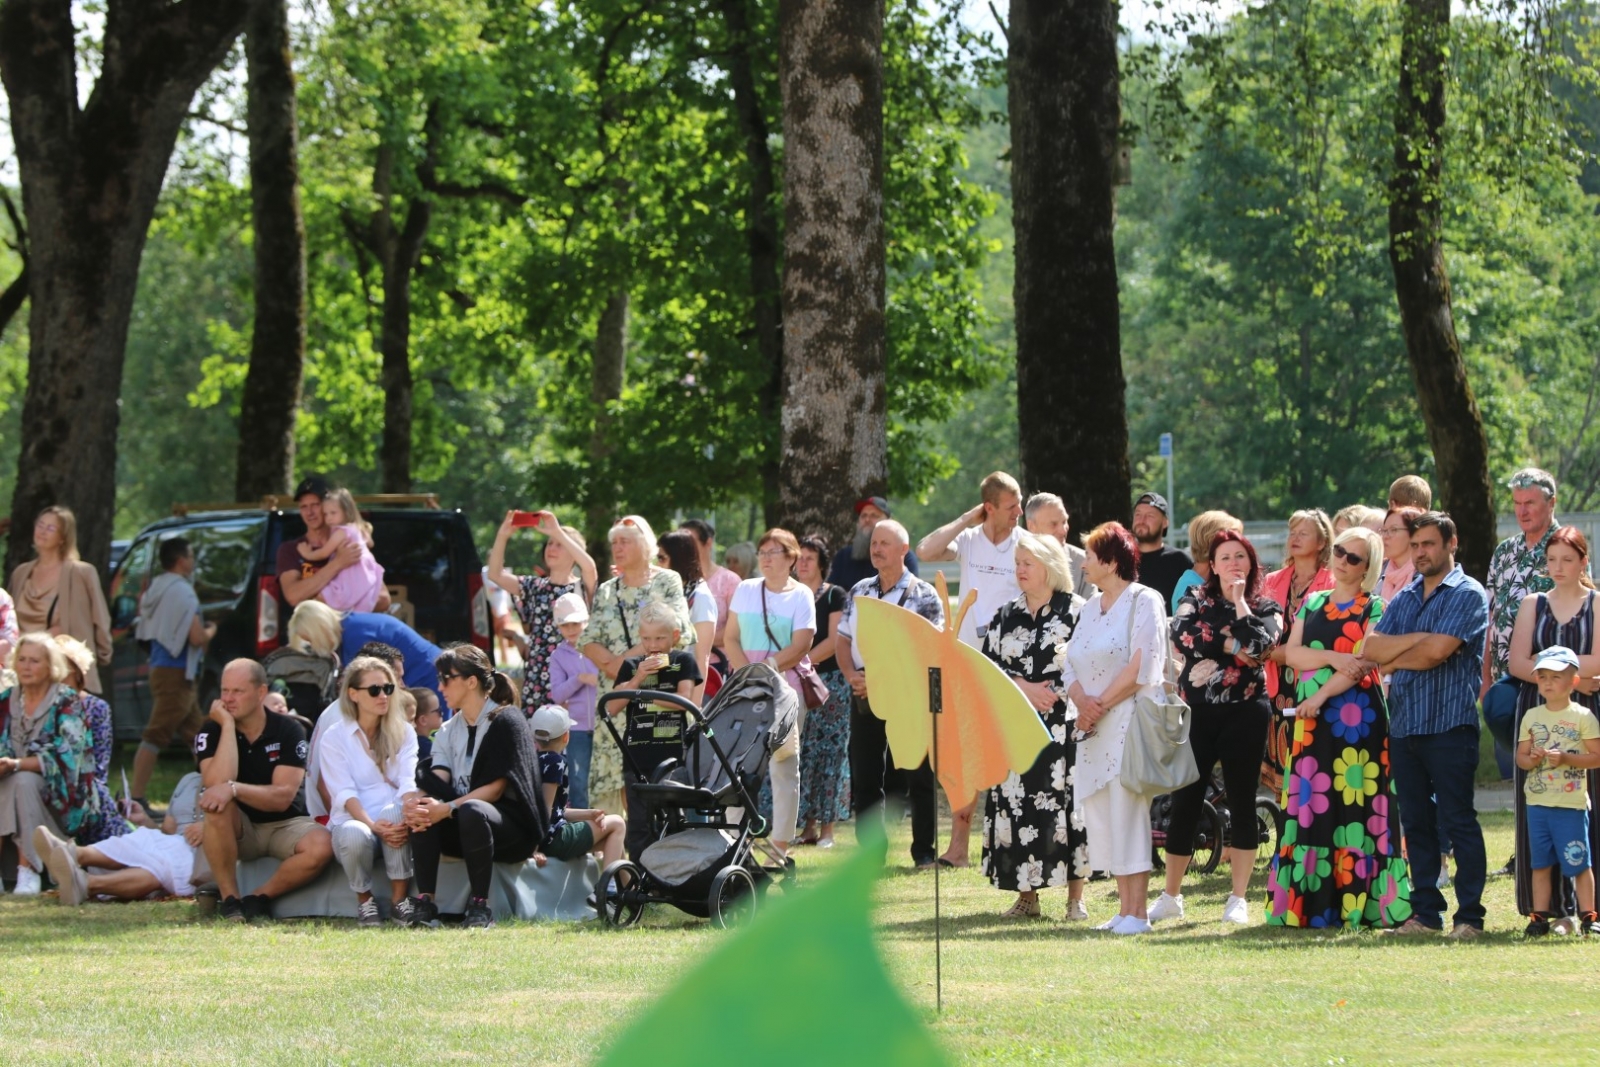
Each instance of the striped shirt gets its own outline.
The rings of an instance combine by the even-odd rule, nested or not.
[[[1386,635],[1422,633],[1455,637],[1462,643],[1444,662],[1429,670],[1396,669],[1392,676],[1389,689],[1390,735],[1396,738],[1440,733],[1478,721],[1477,701],[1488,620],[1488,600],[1483,586],[1456,565],[1425,600],[1423,593],[1424,577],[1418,573],[1386,609],[1374,632]]]

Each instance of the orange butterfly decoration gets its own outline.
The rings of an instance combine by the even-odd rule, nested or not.
[[[1000,784],[1012,770],[1021,773],[1030,769],[1051,738],[1035,708],[1007,674],[977,649],[958,640],[960,622],[975,600],[977,592],[969,590],[943,631],[906,607],[869,597],[856,598],[858,621],[856,639],[866,666],[871,712],[885,722],[889,746],[897,767],[915,767],[931,755],[936,727],[938,744],[935,772],[947,796],[963,804],[978,792]],[[929,667],[942,668],[942,714],[930,716]],[[948,603],[947,585],[941,572],[934,581],[943,602]]]

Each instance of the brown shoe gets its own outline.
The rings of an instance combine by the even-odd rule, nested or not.
[[[1437,929],[1429,927],[1413,916],[1400,925],[1389,929],[1385,932],[1392,936],[1400,936],[1433,935],[1441,932]]]
[[[1032,899],[1019,896],[1011,908],[1001,913],[1000,917],[1007,920],[1041,918],[1040,902],[1036,894]]]
[[[1469,941],[1474,940],[1482,936],[1484,932],[1482,928],[1464,923],[1457,923],[1446,936],[1450,939],[1460,941]]]

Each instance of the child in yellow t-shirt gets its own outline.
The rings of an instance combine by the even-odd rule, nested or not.
[[[1600,921],[1595,909],[1595,882],[1589,845],[1589,802],[1586,770],[1600,766],[1600,722],[1592,712],[1570,700],[1578,677],[1579,660],[1575,652],[1563,646],[1552,646],[1539,653],[1533,669],[1543,703],[1526,712],[1520,724],[1517,763],[1527,774],[1524,786],[1534,908],[1524,936],[1541,938],[1550,932],[1549,912],[1553,889],[1553,868],[1558,865],[1574,881],[1584,935],[1595,932]]]

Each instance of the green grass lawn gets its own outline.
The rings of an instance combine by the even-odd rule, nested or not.
[[[1600,1052],[1600,1008],[1593,993],[1600,946],[1571,938],[1524,945],[1508,878],[1490,879],[1489,936],[1474,944],[1222,926],[1216,921],[1228,886],[1221,871],[1188,887],[1190,922],[1140,938],[1116,938],[1061,921],[1062,893],[1044,894],[1050,919],[1017,926],[996,917],[1012,898],[990,888],[973,869],[944,875],[944,1013],[934,1014],[933,876],[890,867],[879,888],[878,937],[892,976],[957,1062],[1104,1064],[1576,1063]],[[0,897],[0,1062],[338,1063],[591,1062],[627,1021],[727,934],[665,906],[651,908],[641,928],[621,932],[586,924],[505,924],[488,932],[359,930],[344,922],[293,922],[245,927],[198,921],[189,903],[97,904],[68,914],[50,899],[20,899]],[[762,982],[793,1007],[793,1027],[772,1036],[774,1050],[817,1038],[849,1042],[828,1029],[828,989],[789,988],[776,970],[726,979]],[[820,878],[854,848],[848,828],[831,854],[807,849],[800,859],[802,880]],[[1485,816],[1492,864],[1511,849],[1510,814]],[[1107,882],[1089,887],[1091,922],[1114,912]],[[1251,915],[1259,924],[1263,878],[1258,875]],[[901,827],[890,856],[904,857],[907,832]]]

